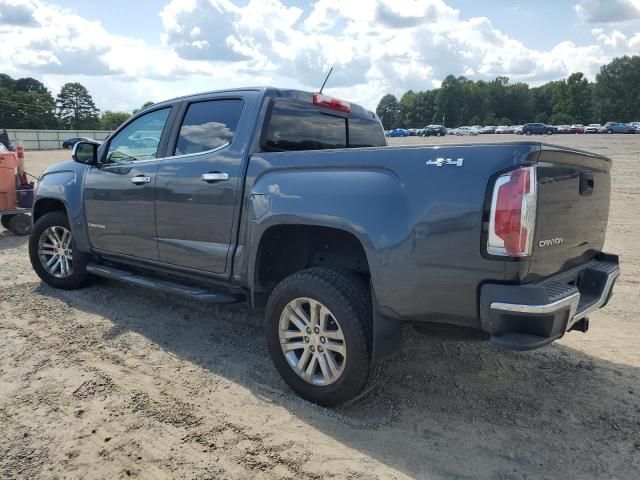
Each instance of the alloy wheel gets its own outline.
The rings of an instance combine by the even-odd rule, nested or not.
[[[288,364],[297,375],[305,381],[314,385],[323,386],[329,385],[338,380],[343,373],[347,358],[347,347],[344,334],[336,318],[326,306],[311,298],[301,297],[290,301],[284,308],[280,318],[278,332],[282,351]]]
[[[65,278],[73,274],[72,255],[72,248],[71,244],[72,238],[71,233],[67,228],[60,226],[52,226],[43,231],[38,242],[38,255],[43,268],[52,276],[58,278]]]

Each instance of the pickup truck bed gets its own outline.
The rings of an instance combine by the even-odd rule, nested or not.
[[[485,333],[496,346],[526,350],[550,343],[571,329],[586,331],[589,314],[606,304],[619,271],[617,256],[602,253],[609,207],[611,161],[589,153],[532,142],[388,148],[378,118],[359,106],[318,94],[268,88],[216,92],[162,102],[142,111],[115,132],[101,147],[81,142],[74,149],[74,161],[52,167],[43,175],[36,196],[30,254],[34,268],[44,281],[59,288],[81,288],[93,274],[209,302],[225,303],[247,299],[256,310],[265,310],[265,334],[274,363],[288,384],[305,398],[328,406],[350,401],[366,392],[377,363],[399,349],[401,321],[424,322],[470,327]]]

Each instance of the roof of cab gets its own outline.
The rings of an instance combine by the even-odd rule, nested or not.
[[[279,97],[287,97],[301,99],[305,96],[312,95],[312,92],[294,89],[284,89],[267,86],[259,87],[247,87],[227,89],[209,91],[196,93],[165,100],[154,104],[140,110],[143,111],[148,108],[171,104],[181,101],[187,100],[214,94],[228,93],[247,92],[251,91]],[[352,106],[352,113],[369,116],[373,118],[377,118],[376,114],[359,105],[349,102]]]

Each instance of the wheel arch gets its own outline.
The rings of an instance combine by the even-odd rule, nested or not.
[[[36,197],[32,211],[34,224],[43,215],[52,211],[64,211],[67,215],[76,246],[81,252],[90,253],[90,246],[86,228],[83,204],[83,178],[88,166],[69,161],[50,167],[40,178],[36,191]]]
[[[262,231],[254,243],[253,254],[249,269],[249,280],[255,306],[258,310],[265,304],[266,298],[277,283],[292,273],[316,266],[324,266],[353,272],[363,277],[369,283],[371,276],[371,268],[364,242],[369,242],[346,227],[303,221],[289,222],[283,219],[274,218]]]
[[[32,212],[32,217],[34,223],[45,214],[55,211],[61,211],[68,215],[68,210],[66,205],[63,201],[59,199],[49,198],[39,198],[34,204]]]
[[[367,254],[373,249],[367,236],[342,226],[304,222],[276,222],[263,230],[255,243],[254,254],[250,261],[249,270],[249,279],[252,307],[259,312],[263,310],[271,292],[279,281],[291,274],[315,266],[323,266],[351,272],[359,276],[369,285],[372,317],[372,326],[371,349],[373,362],[381,361],[393,355],[400,350],[402,342],[402,323],[398,318],[386,316],[390,312],[382,309],[377,300],[374,285],[375,266]],[[303,244],[304,236],[319,233],[320,245],[328,239],[332,241],[323,260],[316,255],[319,251],[324,255],[325,251],[314,249],[308,243],[292,256],[293,260],[285,261],[273,277],[267,277],[268,282],[264,282],[264,267],[270,262],[277,262],[291,253],[289,246],[299,238]],[[270,247],[279,243],[278,253],[285,256],[270,256]],[[340,256],[347,253],[347,260]]]

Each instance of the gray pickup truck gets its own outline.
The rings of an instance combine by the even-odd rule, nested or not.
[[[402,321],[473,328],[496,346],[513,349],[531,349],[547,345],[571,330],[587,331],[589,314],[607,303],[619,271],[617,256],[602,252],[609,209],[611,160],[589,153],[532,142],[474,145],[388,147],[377,115],[351,103],[319,94],[270,88],[212,92],[162,102],[146,108],[127,121],[100,146],[85,141],[75,145],[71,161],[52,166],[42,175],[36,194],[29,251],[33,267],[42,280],[56,288],[73,289],[85,286],[94,275],[212,303],[249,302],[254,309],[264,312],[264,332],[274,364],[288,385],[305,399],[329,406],[351,401],[367,391],[379,363],[400,348]]]

